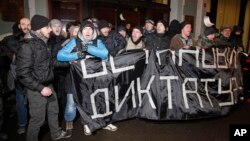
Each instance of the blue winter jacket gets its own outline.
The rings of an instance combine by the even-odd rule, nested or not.
[[[57,56],[57,60],[60,61],[73,61],[79,59],[77,53],[79,52],[74,52],[73,50],[76,46],[76,38],[73,38],[58,52]],[[96,47],[94,44],[88,44],[87,53],[98,58],[105,59],[108,57],[108,51],[107,49],[101,40],[97,39],[97,43]]]

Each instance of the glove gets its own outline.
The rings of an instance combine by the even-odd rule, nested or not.
[[[83,52],[79,52],[77,53],[78,59],[82,59],[85,58],[86,54]]]

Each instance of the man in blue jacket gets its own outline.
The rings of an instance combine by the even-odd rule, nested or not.
[[[109,53],[106,47],[103,43],[102,40],[97,39],[97,32],[94,27],[93,23],[92,23],[88,21],[84,21],[81,25],[78,33],[77,38],[73,38],[66,43],[64,43],[64,47],[58,52],[57,57],[58,61],[65,61],[74,62],[75,60],[82,59],[86,57],[86,55],[91,55],[100,59],[107,59]],[[68,92],[67,97],[67,102],[65,110],[66,129],[67,131],[71,131],[73,128],[73,121],[75,117],[76,113],[76,106],[73,99],[73,95],[72,92]],[[90,130],[87,125],[84,125],[84,131],[85,135],[90,135],[92,134]],[[108,126],[104,128],[112,131],[116,131],[117,127],[111,124],[108,125]],[[66,82],[70,82],[70,79],[69,81]]]

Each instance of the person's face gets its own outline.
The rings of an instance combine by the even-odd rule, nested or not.
[[[74,30],[72,32],[72,37],[77,36],[78,30],[79,32],[79,27],[78,27],[74,28]]]
[[[141,31],[135,28],[134,30],[133,28],[132,35],[132,40],[135,42],[139,40],[142,36],[142,33],[140,32]]]
[[[229,38],[231,34],[231,29],[229,28],[225,28],[227,29],[224,29],[221,33],[224,37]]]
[[[126,31],[122,30],[118,32],[120,33],[119,34],[123,36],[124,37],[126,37]]]
[[[30,20],[27,18],[22,18],[20,21],[19,27],[24,34],[25,32],[25,34],[30,32],[31,28]]]
[[[50,34],[52,30],[50,26],[49,25],[40,29],[40,35],[41,33],[44,37],[49,38],[50,36]]]
[[[126,24],[125,28],[126,26],[126,29],[131,29],[131,24]]]
[[[87,41],[90,41],[92,39],[93,33],[93,29],[90,27],[84,27],[82,31],[83,38]]]
[[[145,29],[148,31],[151,31],[153,29],[154,25],[150,23],[146,23],[145,25]]]
[[[191,24],[187,24],[187,26],[186,24],[182,30],[182,35],[187,36],[185,37],[189,37],[191,34],[192,29]]]
[[[156,29],[157,33],[165,33],[166,31],[165,26],[160,22],[158,23],[157,24]]]
[[[216,36],[215,33],[213,34],[211,34],[206,37],[210,40],[214,40]]]
[[[100,30],[100,31],[103,36],[107,37],[109,35],[110,29],[109,27],[105,27]]]
[[[51,26],[52,30],[53,33],[57,36],[59,36],[61,32],[62,28],[61,24],[55,24]]]

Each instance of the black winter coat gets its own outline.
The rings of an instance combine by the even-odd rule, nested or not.
[[[21,43],[21,47],[19,48],[18,49],[16,61],[17,66],[16,70],[17,74],[17,77],[23,85],[29,89],[41,92],[44,87],[49,85],[52,81],[54,76],[53,73],[53,63],[51,60],[51,55],[49,50],[46,44],[43,40],[39,38],[35,35],[31,33],[29,33]]]
[[[118,33],[112,31],[110,32],[108,37],[99,36],[98,39],[102,40],[104,43],[109,52],[110,55],[115,56],[116,56],[118,52],[122,49],[124,49],[127,43],[126,39],[123,37]]]
[[[148,36],[148,41],[146,43],[146,48],[149,49],[149,50],[155,48],[153,49],[158,50],[169,49],[170,47],[170,42],[169,38],[166,33],[164,34],[154,34],[149,37]]]

